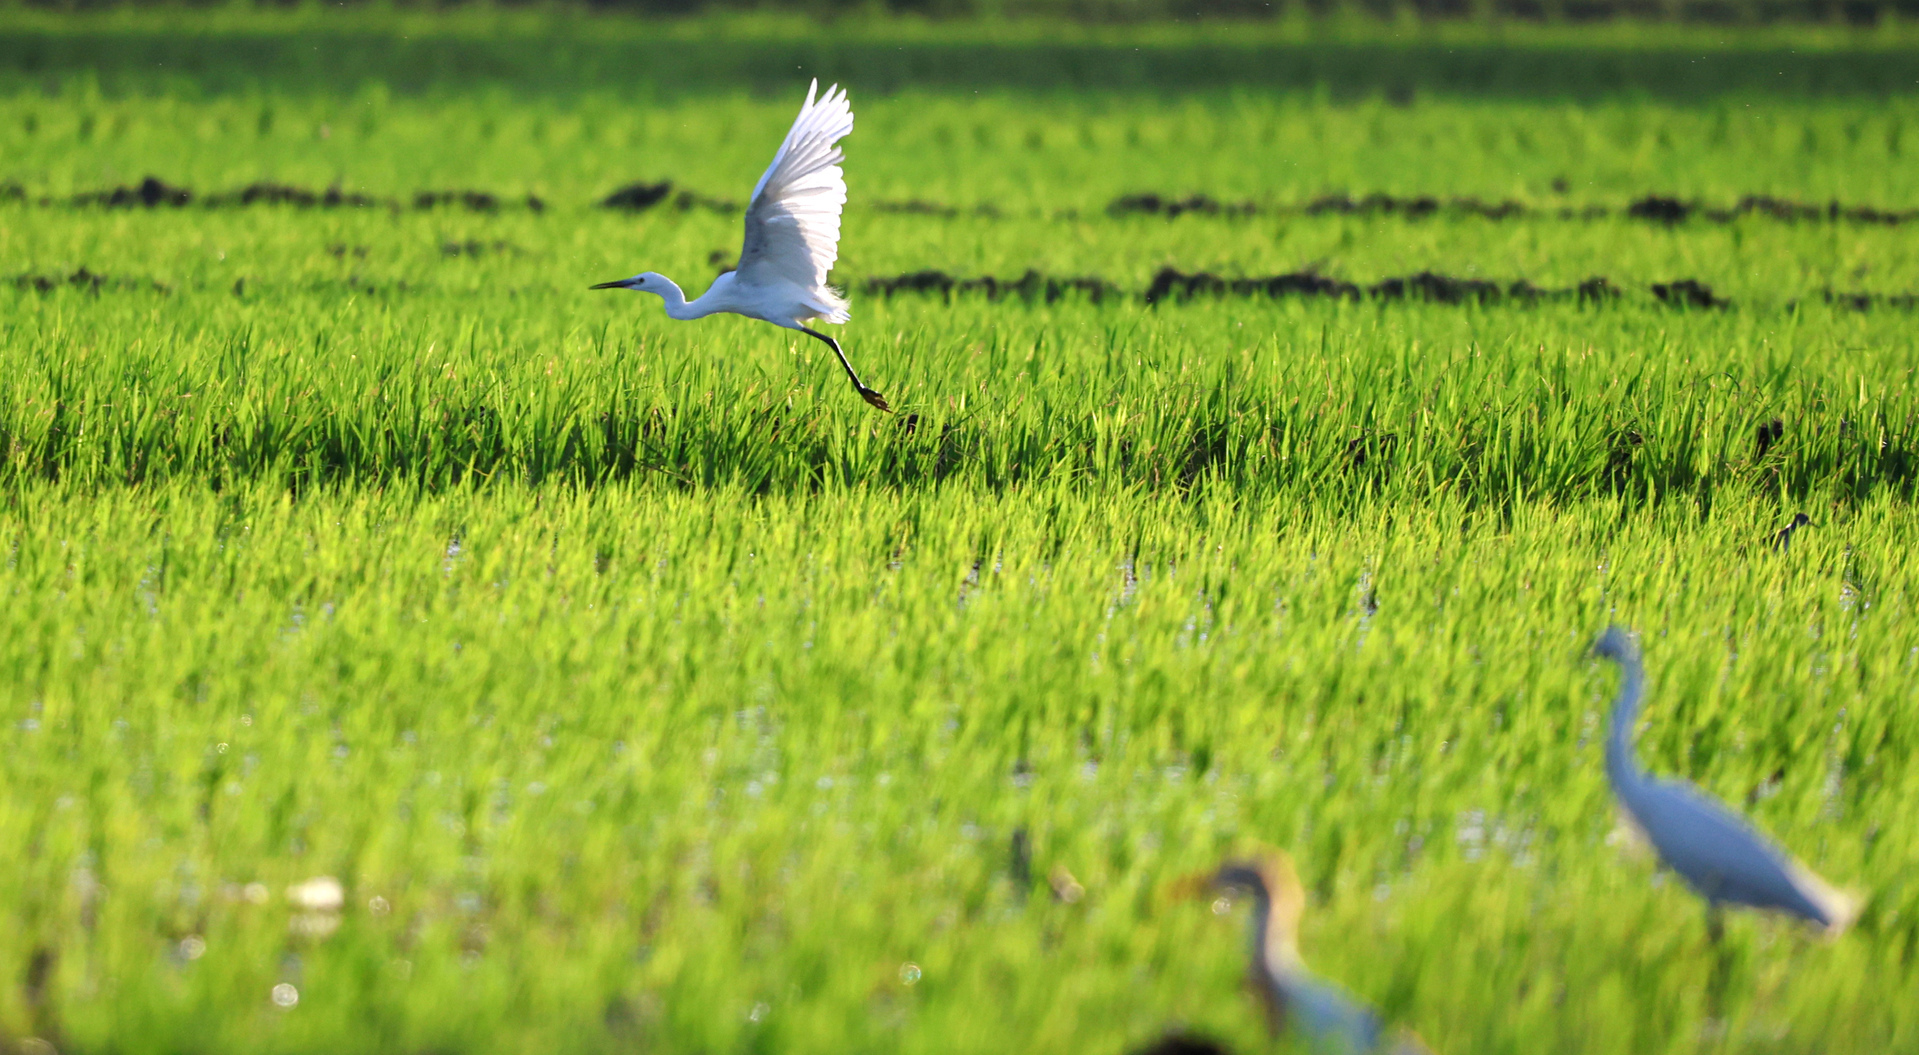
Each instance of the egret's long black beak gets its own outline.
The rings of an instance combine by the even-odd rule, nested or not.
[[[594,290],[617,288],[627,288],[629,280],[616,280],[593,285],[588,288]]]

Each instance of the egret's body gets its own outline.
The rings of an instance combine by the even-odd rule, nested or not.
[[[1388,1027],[1378,1014],[1336,986],[1319,979],[1308,970],[1297,949],[1296,927],[1304,906],[1304,893],[1289,857],[1275,849],[1248,860],[1227,862],[1212,872],[1188,881],[1188,886],[1244,890],[1252,899],[1248,983],[1262,1002],[1270,1031],[1275,1037],[1289,1028],[1305,1038],[1314,1051],[1335,1055],[1430,1055],[1430,1050],[1415,1035]]]
[[[1794,860],[1732,810],[1685,781],[1653,779],[1638,766],[1632,746],[1633,729],[1644,693],[1645,677],[1637,646],[1621,629],[1611,627],[1595,646],[1595,653],[1618,662],[1623,672],[1606,748],[1606,771],[1621,805],[1661,857],[1708,904],[1716,929],[1718,909],[1725,904],[1780,911],[1814,923],[1833,934],[1845,929],[1856,913],[1856,903]]]
[[[724,312],[742,315],[806,334],[830,345],[861,397],[880,410],[890,409],[884,397],[861,382],[837,341],[805,325],[814,319],[840,325],[851,318],[846,300],[825,282],[836,259],[841,215],[847,196],[837,141],[852,131],[853,119],[845,93],[835,86],[817,98],[817,81],[771,164],[755,188],[745,214],[745,238],[736,270],[720,275],[702,295],[689,302],[679,284],[656,272],[645,272],[628,279],[598,284],[593,289],[623,288],[661,295],[669,318],[686,321]]]

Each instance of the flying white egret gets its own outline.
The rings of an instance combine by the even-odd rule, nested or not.
[[[687,321],[722,312],[736,313],[807,334],[830,346],[862,399],[884,412],[891,409],[882,395],[861,382],[837,340],[804,325],[817,318],[838,325],[850,320],[847,301],[825,282],[836,259],[842,209],[848,197],[837,142],[852,131],[853,118],[846,94],[835,85],[817,99],[816,79],[800,112],[771,163],[756,185],[745,215],[744,243],[737,268],[716,278],[705,293],[689,303],[680,285],[650,270],[627,279],[597,284],[592,289],[632,289],[660,295],[670,318]]]
[[[1856,918],[1857,902],[1808,870],[1723,804],[1686,781],[1653,779],[1638,766],[1633,749],[1633,730],[1645,689],[1645,675],[1637,645],[1622,629],[1611,626],[1594,646],[1594,653],[1619,663],[1622,675],[1606,748],[1606,772],[1621,805],[1663,860],[1708,902],[1709,930],[1717,939],[1722,905],[1739,905],[1780,911],[1817,924],[1829,934],[1838,934]]]
[[[1334,1055],[1431,1055],[1430,1049],[1411,1031],[1389,1028],[1377,1013],[1337,987],[1317,978],[1308,970],[1298,950],[1296,930],[1306,899],[1291,858],[1280,850],[1263,850],[1243,860],[1229,860],[1214,870],[1186,878],[1175,885],[1175,892],[1189,897],[1207,890],[1242,890],[1252,898],[1248,983],[1262,1002],[1270,1034],[1276,1037],[1290,1027],[1303,1036],[1313,1051]]]

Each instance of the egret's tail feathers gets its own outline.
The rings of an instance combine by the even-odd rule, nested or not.
[[[1858,893],[1837,888],[1797,861],[1789,861],[1788,867],[1789,874],[1794,884],[1822,916],[1823,932],[1830,937],[1836,937],[1856,922],[1864,901]]]
[[[850,321],[850,306],[846,299],[835,289],[824,286],[813,292],[815,302],[814,307],[817,312],[816,319],[833,324],[844,324]]]

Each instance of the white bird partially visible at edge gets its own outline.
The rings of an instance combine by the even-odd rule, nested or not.
[[[1832,936],[1842,931],[1857,917],[1857,899],[1834,888],[1788,855],[1743,818],[1687,781],[1653,779],[1639,767],[1633,752],[1633,730],[1645,689],[1645,677],[1638,647],[1622,629],[1611,626],[1594,646],[1595,654],[1618,662],[1623,672],[1611,720],[1605,760],[1608,777],[1623,809],[1668,866],[1707,902],[1709,933],[1718,939],[1722,905],[1736,905],[1779,911],[1815,923]]]
[[[817,99],[817,81],[772,162],[756,186],[746,211],[744,244],[736,270],[720,275],[700,297],[688,303],[682,288],[666,276],[648,271],[626,279],[594,285],[592,289],[632,289],[661,295],[669,318],[685,321],[727,311],[804,333],[830,346],[862,399],[884,412],[891,409],[883,396],[860,381],[837,340],[804,325],[813,319],[841,325],[851,318],[846,300],[825,282],[836,260],[842,211],[848,196],[841,166],[844,154],[835,144],[852,131],[853,118],[846,94],[835,85]]]
[[[1290,857],[1277,849],[1265,849],[1244,859],[1227,861],[1213,870],[1185,878],[1175,885],[1174,892],[1187,898],[1208,890],[1241,890],[1252,897],[1248,982],[1265,1010],[1269,1032],[1276,1037],[1289,1029],[1304,1039],[1310,1050],[1327,1055],[1432,1055],[1425,1043],[1409,1030],[1391,1028],[1375,1011],[1308,970],[1297,948],[1297,928],[1306,897]]]

